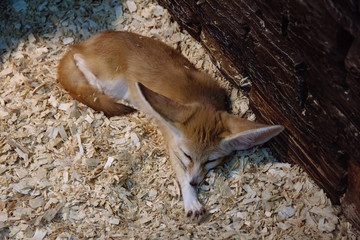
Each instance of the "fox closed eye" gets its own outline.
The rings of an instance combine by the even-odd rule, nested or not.
[[[211,156],[207,159],[209,160],[207,161],[202,165],[206,168],[205,169],[209,170],[216,167],[217,166],[221,163],[223,162],[224,157],[225,156],[219,153],[217,153],[210,155]]]
[[[207,162],[206,161],[204,165],[206,165],[210,163],[213,163],[219,160],[217,157],[216,159],[214,159],[210,160],[210,158]]]
[[[188,157],[188,161],[189,159],[192,163],[193,160],[191,156],[184,151],[182,151],[183,153],[186,157],[187,159]]]
[[[206,163],[206,164],[209,163],[217,161],[225,156],[219,153],[215,153],[211,155],[210,156],[207,162]]]
[[[206,161],[204,165],[205,169],[209,170],[216,167],[221,162],[221,158],[216,158],[218,159],[208,160],[207,163]]]

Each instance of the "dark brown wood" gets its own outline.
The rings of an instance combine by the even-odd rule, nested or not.
[[[360,9],[359,2],[352,0],[337,1],[327,0],[320,1],[304,0],[270,0],[266,1],[254,0],[244,0],[240,1],[226,0],[221,1],[213,0],[158,0],[159,3],[168,9],[176,21],[194,37],[202,43],[220,65],[220,70],[230,82],[239,87],[239,83],[235,76],[239,74],[250,76],[253,84],[250,94],[250,101],[252,109],[260,120],[267,123],[283,124],[287,130],[272,142],[281,159],[300,164],[325,191],[333,202],[337,203],[346,190],[346,182],[349,181],[349,186],[358,186],[360,175],[360,168],[352,169],[352,178],[347,178],[349,159],[355,164],[360,164]],[[360,221],[353,216],[360,215],[360,202],[355,200],[355,192],[349,188],[344,202],[348,205],[352,204],[354,214],[346,213],[359,227]]]
[[[358,206],[360,206],[360,180],[359,176],[360,172],[360,165],[357,160],[356,162],[353,158],[349,161],[348,176],[348,187],[344,198],[341,204],[343,209],[343,211],[348,218],[357,229],[360,229],[360,217],[358,209]]]

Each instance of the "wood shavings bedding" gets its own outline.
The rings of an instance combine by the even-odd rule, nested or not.
[[[204,69],[217,79],[229,92],[232,102],[233,112],[251,119],[255,118],[248,107],[248,100],[243,93],[230,87],[221,76],[202,47],[185,32],[180,32],[176,23],[172,22],[166,10],[151,0],[121,2],[108,0],[98,1],[6,1],[1,10],[1,20],[0,50],[1,56],[0,81],[0,239],[105,239],[112,238],[135,239],[284,239],[357,239],[351,227],[345,220],[338,206],[333,206],[325,195],[298,166],[276,162],[267,148],[256,148],[238,153],[221,168],[211,171],[199,189],[200,201],[206,205],[208,212],[207,218],[199,225],[185,222],[180,190],[162,143],[162,138],[156,127],[140,112],[130,116],[107,118],[102,114],[74,101],[69,95],[55,84],[56,70],[59,60],[71,44],[82,41],[95,33],[107,29],[126,30],[157,38],[181,50],[197,68]]]

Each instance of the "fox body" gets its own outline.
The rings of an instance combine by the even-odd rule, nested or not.
[[[105,31],[94,36],[80,44],[72,46],[62,59],[58,69],[58,81],[74,98],[98,111],[102,111],[108,116],[119,116],[131,113],[139,109],[154,119],[164,135],[171,162],[176,173],[182,192],[186,217],[193,219],[199,219],[206,211],[197,198],[196,187],[203,179],[209,170],[222,163],[224,158],[236,150],[244,150],[265,142],[280,133],[284,128],[280,125],[271,126],[253,122],[234,116],[226,112],[226,92],[208,75],[199,71],[183,56],[174,49],[159,41],[129,32]],[[118,103],[119,99],[127,101],[132,107]]]

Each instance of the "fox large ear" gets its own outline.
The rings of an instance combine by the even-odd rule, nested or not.
[[[184,105],[174,101],[168,98],[149,89],[142,84],[138,82],[135,83],[141,98],[148,108],[152,113],[156,117],[166,125],[172,128],[174,128],[176,124],[182,123],[189,119],[193,115],[195,111],[195,106]]]
[[[220,143],[220,148],[227,152],[231,152],[237,150],[244,150],[264,143],[268,141],[283,131],[284,127],[281,125],[267,125],[253,122],[239,118],[228,120],[228,127],[231,134],[225,137]]]

